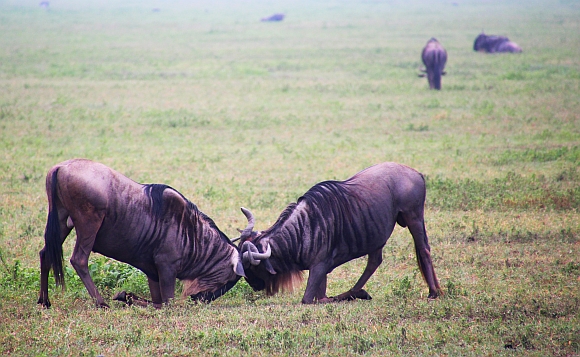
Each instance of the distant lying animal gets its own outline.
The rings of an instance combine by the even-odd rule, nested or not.
[[[488,35],[482,33],[475,39],[474,46],[474,51],[484,52],[489,53],[499,53],[506,52],[517,53],[521,53],[522,49],[515,43],[510,41],[507,37],[502,36]]]
[[[274,14],[268,17],[262,18],[261,21],[264,22],[270,21],[272,22],[283,21],[285,15],[281,13],[276,13],[278,14]]]
[[[62,245],[72,228],[76,228],[76,241],[70,262],[98,307],[108,307],[91,278],[88,268],[88,258],[92,251],[129,264],[143,271],[147,275],[153,306],[160,307],[174,297],[176,278],[184,282],[183,296],[189,295],[195,300],[211,301],[228,291],[244,274],[241,258],[235,245],[217,227],[213,221],[180,193],[167,185],[159,184],[139,184],[102,164],[82,159],[74,159],[57,164],[48,171],[46,183],[49,210],[45,233],[45,247],[40,251],[41,281],[38,303],[47,308],[51,306],[48,295],[48,276],[51,268],[57,285],[64,286],[63,257]]]
[[[249,210],[241,208],[250,223],[240,236],[242,257],[247,281],[255,291],[264,290],[270,296],[281,290],[291,290],[301,279],[303,270],[309,270],[309,276],[302,302],[308,304],[316,302],[323,303],[359,299],[371,299],[370,295],[362,288],[382,262],[382,250],[397,223],[403,227],[408,227],[414,239],[415,250],[420,270],[429,288],[429,298],[436,298],[441,290],[432,263],[429,244],[424,222],[424,208],[426,189],[424,177],[418,172],[406,166],[395,163],[387,162],[367,168],[345,181],[327,181],[316,184],[294,203],[290,204],[282,213],[273,226],[263,232],[253,231],[255,219]],[[350,290],[335,297],[326,297],[327,275],[340,265],[364,255],[368,255],[367,265],[360,279]]]
[[[430,89],[441,90],[441,76],[445,74],[444,68],[447,60],[447,52],[439,42],[435,38],[431,38],[425,46],[422,52],[422,61],[425,65]]]

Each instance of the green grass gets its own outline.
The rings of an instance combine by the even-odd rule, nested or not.
[[[485,355],[580,356],[580,50],[580,6],[574,1],[461,1],[453,2],[257,1],[54,1],[46,11],[35,1],[0,1],[0,332],[0,354],[29,356],[206,355]],[[38,251],[42,248],[47,209],[43,178],[51,165],[78,156],[105,163],[138,182],[170,184],[196,203],[232,239],[246,222],[238,207],[249,207],[257,218],[257,230],[269,227],[285,207],[318,181],[347,178],[374,163],[397,160],[426,174],[428,190],[426,220],[435,267],[446,295],[434,301],[426,300],[427,288],[418,271],[411,236],[398,226],[384,249],[384,262],[366,286],[374,300],[326,305],[301,306],[303,286],[292,294],[267,297],[242,282],[213,304],[200,305],[179,299],[164,310],[125,308],[109,300],[121,288],[145,295],[149,294],[145,277],[133,268],[94,254],[89,267],[96,283],[113,308],[98,311],[69,263],[65,263],[66,291],[50,286],[51,310],[42,310],[36,303],[39,286]],[[418,78],[421,49],[430,37],[437,37],[450,54],[441,92],[429,91],[426,78]],[[525,50],[518,55],[488,55],[472,52],[473,39],[481,31],[508,36]],[[351,288],[365,267],[364,257],[337,268],[329,277],[329,294],[334,295]],[[282,23],[261,23],[259,18],[281,11],[288,16]],[[64,244],[65,260],[71,255],[74,233]]]

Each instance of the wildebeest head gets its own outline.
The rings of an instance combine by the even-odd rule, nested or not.
[[[474,46],[473,47],[474,51],[483,51],[487,38],[487,37],[484,33],[480,33],[476,38],[474,42]]]
[[[232,288],[245,273],[240,259],[238,254],[233,254],[231,263],[225,262],[214,265],[204,274],[192,280],[184,280],[183,296],[190,296],[192,300],[206,302],[210,302],[220,297]],[[234,268],[232,271],[232,264]]]
[[[271,255],[271,249],[268,241],[261,241],[257,238],[262,234],[258,231],[253,231],[255,220],[251,212],[244,208],[240,208],[248,220],[248,226],[241,232],[240,241],[240,252],[242,255],[242,259],[244,266],[245,277],[248,284],[256,291],[264,290],[266,285],[265,281],[269,279],[269,275],[275,275],[276,273],[271,266],[271,264],[268,259]],[[264,271],[264,269],[251,269],[259,264],[263,261],[265,266],[269,266],[270,267],[269,271]],[[267,243],[264,248],[263,243]]]
[[[247,218],[249,223],[247,227],[241,233],[239,245],[245,274],[245,278],[249,285],[256,291],[266,290],[267,295],[273,295],[281,290],[291,291],[298,284],[302,281],[302,271],[298,269],[289,269],[279,257],[275,257],[272,253],[276,246],[272,247],[270,231],[253,231],[255,219],[249,210],[242,208],[242,211]]]
[[[190,296],[192,300],[207,302],[211,302],[224,294],[232,288],[243,275],[245,278],[245,272],[242,263],[241,257],[236,246],[216,227],[216,230],[220,233],[222,241],[235,248],[235,252],[232,255],[230,261],[220,261],[216,264],[208,265],[206,271],[201,274],[193,280],[184,280],[183,296]]]

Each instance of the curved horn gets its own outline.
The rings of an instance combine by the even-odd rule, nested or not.
[[[254,259],[258,260],[262,260],[267,259],[271,256],[271,250],[270,245],[268,242],[266,250],[264,253],[254,252],[251,253]]]
[[[241,210],[246,217],[248,221],[248,225],[247,226],[241,233],[240,239],[244,239],[249,237],[251,234],[255,224],[255,219],[252,213],[247,209],[241,206]]]
[[[260,253],[258,249],[252,242],[247,241],[242,244],[241,253],[242,251],[242,260],[244,263],[247,262],[254,266],[259,265],[262,260],[268,259],[271,255],[271,248],[269,243],[264,253]]]
[[[260,260],[256,260],[252,254],[253,253],[258,251],[257,247],[251,242],[249,241],[245,241],[242,245],[241,251],[242,255],[242,262],[245,263],[249,262],[252,265],[258,265],[260,262]]]

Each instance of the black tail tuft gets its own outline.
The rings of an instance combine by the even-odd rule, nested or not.
[[[52,173],[51,192],[51,205],[49,208],[49,212],[45,232],[45,237],[46,257],[53,272],[56,284],[64,289],[63,255],[60,223],[56,203],[58,199],[57,190],[57,178],[58,168]]]

